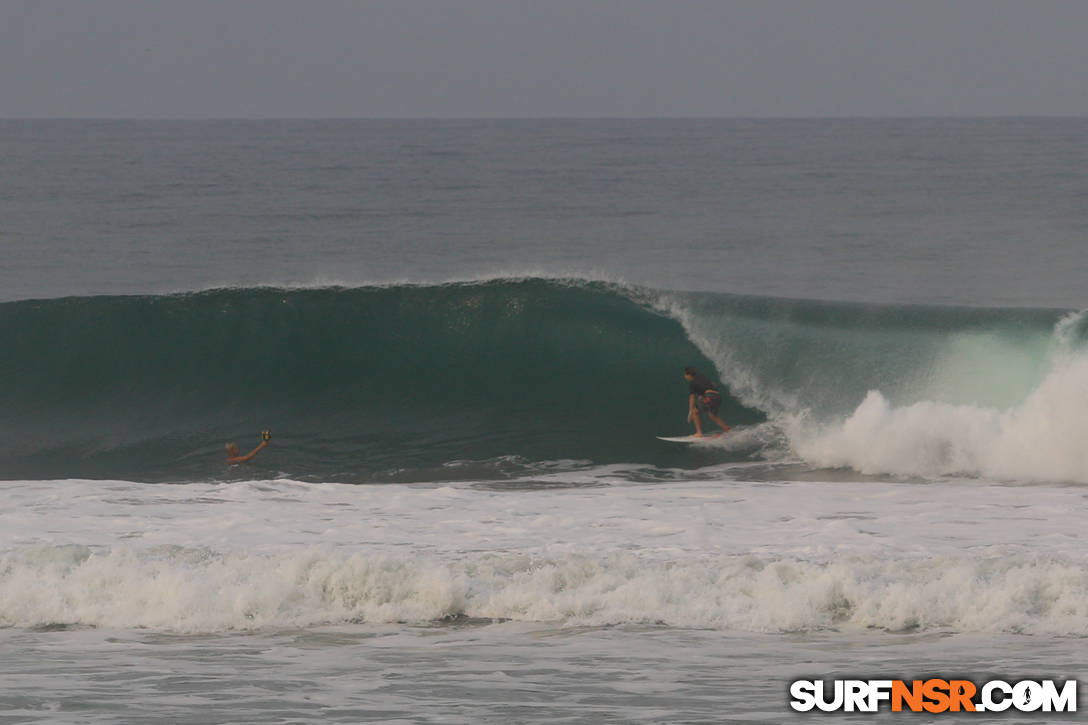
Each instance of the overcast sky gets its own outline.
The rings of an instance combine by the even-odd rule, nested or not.
[[[1088,0],[260,0],[0,0],[0,117],[212,118],[263,117],[575,117],[1013,115],[1088,115]]]

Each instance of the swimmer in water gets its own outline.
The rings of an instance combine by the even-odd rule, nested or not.
[[[247,462],[253,458],[269,444],[271,436],[270,431],[264,431],[262,434],[262,441],[253,451],[246,455],[240,455],[240,451],[236,443],[227,443],[225,447],[227,455],[226,463],[230,465]]]

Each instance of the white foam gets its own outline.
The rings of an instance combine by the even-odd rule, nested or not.
[[[298,627],[351,621],[420,623],[456,616],[579,625],[658,623],[674,626],[780,632],[845,627],[1088,635],[1088,562],[1014,557],[975,561],[958,558],[893,559],[847,558],[831,562],[749,556],[715,557],[708,560],[661,562],[626,554],[542,557],[512,554],[469,555],[451,563],[424,556],[369,555],[322,548],[275,553],[229,552],[176,548],[92,550],[85,547],[48,547],[0,554],[0,624],[27,627],[61,623],[116,628],[147,627],[160,630],[190,632]]]
[[[821,553],[901,556],[904,552],[950,556],[973,550],[989,556],[1037,553],[1052,556],[1074,556],[1088,550],[1088,535],[1082,524],[1083,490],[1075,487],[1017,487],[953,481],[926,485],[867,482],[747,482],[748,466],[685,473],[706,478],[701,481],[669,480],[669,471],[656,471],[666,482],[649,485],[631,484],[629,470],[615,466],[537,475],[528,480],[473,487],[470,483],[446,486],[310,484],[287,481],[161,485],[116,481],[3,482],[0,486],[0,549],[69,545],[209,548],[216,551],[263,550],[328,545],[373,553],[410,553],[458,559],[465,552],[560,554],[623,550],[659,560],[752,553],[813,557]]]
[[[287,481],[169,485],[88,481],[0,482],[0,625],[25,626],[66,623],[193,632],[293,627],[332,621],[421,622],[457,615],[582,626],[631,622],[762,631],[785,631],[840,627],[947,629],[958,631],[1088,634],[1088,535],[1083,526],[1084,490],[1078,487],[1006,486],[954,481],[921,484],[866,482],[762,482],[744,477],[765,470],[753,465],[705,470],[655,484],[631,484],[632,471],[616,466],[536,475],[519,483],[444,486],[309,484]]]
[[[975,475],[1007,480],[1088,482],[1088,356],[1064,356],[1025,401],[1006,410],[976,405],[955,405],[930,400],[895,408],[879,392],[872,390],[847,420],[814,433],[797,429],[791,433],[796,450],[808,461],[819,466],[845,466],[862,472],[916,475]]]

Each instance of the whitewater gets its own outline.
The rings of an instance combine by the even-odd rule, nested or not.
[[[740,470],[701,471],[708,481],[632,484],[620,469],[591,469],[578,474],[548,474],[486,486],[359,486],[281,481],[171,486],[148,497],[139,484],[69,481],[47,485],[5,484],[4,493],[24,513],[4,515],[2,621],[7,626],[143,627],[188,634],[349,623],[424,623],[461,618],[527,622],[560,627],[640,624],[761,632],[816,631],[833,628],[1085,635],[1088,612],[1088,563],[1078,507],[1084,502],[1083,490],[1002,487],[962,481],[955,485],[868,483],[753,482]],[[67,521],[63,535],[46,531],[57,517]],[[53,503],[63,488],[65,506]]]

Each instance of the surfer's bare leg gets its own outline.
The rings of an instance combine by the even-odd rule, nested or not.
[[[707,411],[708,416],[725,432],[731,431],[731,427],[724,422],[720,417],[713,413]]]
[[[694,423],[696,430],[695,437],[703,437],[700,414],[698,410],[693,410],[690,416],[690,420]]]

